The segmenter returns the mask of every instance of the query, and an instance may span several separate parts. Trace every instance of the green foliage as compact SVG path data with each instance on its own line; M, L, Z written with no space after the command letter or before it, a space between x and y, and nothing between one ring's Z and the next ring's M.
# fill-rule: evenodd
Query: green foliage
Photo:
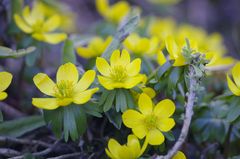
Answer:
M62 63L73 62L71 63L76 63L76 56L75 54L73 41L72 41L68 39L67 39L64 44L62 54Z
M0 47L0 58L16 58L21 57L28 54L33 53L31 52L35 51L35 47L29 47L25 49L13 50L9 48L1 46Z
M8 121L6 121L2 123L0 123L0 135L5 136L15 137L19 137L26 133L41 127L45 125L45 124L44 120L42 116L30 116L28 117L24 117L19 119Z

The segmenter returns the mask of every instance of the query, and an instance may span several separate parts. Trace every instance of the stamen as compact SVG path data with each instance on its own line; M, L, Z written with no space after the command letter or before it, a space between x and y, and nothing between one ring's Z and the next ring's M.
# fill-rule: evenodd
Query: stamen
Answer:
M127 72L125 67L120 65L116 66L115 66L109 71L111 71L110 75L112 79L116 82L123 82L127 77Z
M58 82L54 90L55 92L55 96L58 98L68 98L72 97L74 92L73 91L74 86L72 81L63 81L65 80Z

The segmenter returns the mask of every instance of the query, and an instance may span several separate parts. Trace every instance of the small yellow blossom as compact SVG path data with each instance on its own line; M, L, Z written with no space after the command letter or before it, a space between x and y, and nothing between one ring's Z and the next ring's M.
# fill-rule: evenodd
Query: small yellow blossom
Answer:
M132 135L128 135L128 139L127 144L124 145L120 145L115 139L110 139L108 143L108 149L105 149L107 155L112 159L136 159L140 157L145 150L147 146L147 144L144 144L141 149L141 147L140 143L137 137L136 136L131 134Z
M233 80L231 79L229 75L227 75L227 78L228 86L232 93L236 95L236 96L240 96L240 72L239 74L240 68L240 62L238 62L232 69L232 73L231 71L233 79Z
M153 18L151 22L150 21L149 32L150 36L157 36L159 40L161 47L161 49L164 48L165 44L164 42L167 37L171 35L175 35L174 34L176 31L176 24L174 20L170 18L158 19L160 18Z
M98 70L102 75L103 76L99 75L98 78L99 81L102 86L109 90L111 90L115 88L123 88L128 89L132 88L143 81L146 77L142 74L140 74L141 64L141 59L139 58L136 59L131 62L129 53L125 50L124 49L120 55L120 50L115 50L112 54L110 60L110 66L108 63L105 58L98 57L96 61L96 66Z
M90 70L83 74L83 75L79 81L79 74L77 69L75 65L71 63L67 63L65 64L60 66L57 72L56 79L56 85L46 74L42 73L38 73L38 74L34 76L33 80L38 89L43 93L47 95L53 97L41 98L33 98L32 100L32 104L37 107L39 108L46 109L50 110L58 108L60 106L66 106L72 103L72 102L76 104L83 104L89 101L94 93L98 91L98 88L96 88L88 89L90 85L91 85L95 78L95 71L91 70Z
M46 4L45 2L37 0L34 4L46 17L50 17L57 14L60 18L60 23L59 27L60 29L68 32L72 32L76 31L76 17L75 15L68 6L64 4L59 1L57 2L59 3L54 3L54 5L48 3Z
M130 6L127 2L128 1L122 1L122 0L110 6L108 0L96 0L96 7L99 13L107 20L114 23L118 23L122 21L125 16L127 16L130 11L131 7Z
M159 46L159 43L158 38L153 36L154 37L148 38L144 37L140 37L138 34L134 33L127 37L123 44L124 44L125 48L133 53L137 54L141 54L152 55L156 54L157 50Z
M0 72L0 101L5 99L6 97L7 99L8 94L5 92L4 92L9 86L12 80L12 74L7 72Z
M101 55L109 45L111 43L112 39L112 37L110 36L105 40L104 40L100 37L94 37L89 43L87 47L83 47L81 46L77 47L77 51L78 55L84 58L91 58L96 57Z
M31 34L32 37L37 40L46 42L52 44L56 44L60 42L61 42L67 38L67 35L64 33L59 33L53 32L59 27L60 23L60 19L59 15L54 15L46 19L46 18L42 11L35 5L34 5L31 11L29 6L26 6L23 10L22 15L14 14L14 19L17 25L20 29L26 33Z
M186 159L186 157L183 152L179 151L173 156L173 158L171 159Z
M127 127L131 128L133 132L137 137L141 139L145 137L149 144L154 145L159 145L163 143L165 139L164 134L163 136L162 132L166 132L171 130L174 127L175 123L174 119L169 117L174 113L175 109L175 105L171 100L167 99L160 101L155 107L153 104L151 98L147 95L143 93L139 96L138 105L139 111L134 110L130 109L124 112L122 116L123 122Z

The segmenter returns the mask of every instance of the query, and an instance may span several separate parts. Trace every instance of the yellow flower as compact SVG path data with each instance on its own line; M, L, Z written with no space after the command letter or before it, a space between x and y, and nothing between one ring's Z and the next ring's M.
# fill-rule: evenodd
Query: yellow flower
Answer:
M142 147L142 149L138 139L135 135L128 135L128 139L127 144L124 145L120 145L115 139L110 139L108 143L108 149L105 149L107 155L112 159L136 159L142 155L142 154L145 150L147 146L146 142Z
M147 95L143 93L140 96L138 101L139 111L134 110L130 109L124 112L122 116L123 122L127 127L131 128L133 132L137 137L141 139L145 137L149 144L154 145L159 145L163 143L165 139L163 134L162 133L162 132L166 132L170 130L174 127L175 123L174 119L170 118L169 117L174 113L175 109L175 105L171 100L167 99L160 101L154 108L151 98Z
M96 61L96 66L98 70L103 76L99 75L98 78L99 81L102 86L109 90L111 90L115 88L123 88L128 89L132 88L144 80L145 76L144 75L139 73L141 68L141 59L139 58L136 59L131 62L129 53L125 50L122 51L121 56L119 50L115 50L112 54L110 60L110 66L108 63L104 58L98 57Z
M90 58L100 56L105 50L109 45L111 43L112 39L112 38L110 35L105 41L100 37L94 37L90 42L87 47L80 47L82 46L77 47L77 51L78 55L84 58Z
M40 1L36 1L34 4L46 17L50 17L57 14L60 18L60 23L59 27L60 29L68 32L72 32L76 31L76 27L75 20L76 19L75 15L68 6L64 4L59 1L57 2L59 3L54 3L54 5Z
M138 34L134 33L127 37L123 44L124 44L124 47L128 49L130 51L136 54L143 54L154 55L156 52L158 48L159 44L158 38L153 36L152 38L140 37Z
M173 156L173 158L171 159L186 159L186 157L183 152L179 151Z
M149 31L150 36L157 36L161 45L161 48L163 48L165 44L164 42L166 38L167 37L171 35L175 35L174 34L176 30L176 24L174 20L170 18L160 19L156 18L152 18L154 19L150 22Z
M50 110L58 108L60 106L66 106L72 103L72 102L76 104L83 104L89 101L94 93L98 91L98 88L96 88L88 89L92 82L94 81L95 77L95 71L91 70L90 70L83 74L83 75L79 81L79 74L77 69L75 65L71 63L67 63L65 64L60 66L57 72L56 79L56 85L46 74L42 73L38 73L38 74L34 76L33 80L38 89L43 93L47 95L53 97L41 98L33 98L32 100L32 104L37 107L39 108L46 109Z
M227 75L227 78L228 86L232 93L236 95L236 96L240 96L240 72L239 74L240 67L240 62L238 62L232 69L232 74L233 80L231 79L229 75Z
M0 72L0 84L1 82L0 87L0 101L5 99L6 97L7 99L8 94L5 92L4 92L9 86L12 80L12 74L11 74L7 72Z
M46 42L52 44L56 44L66 39L67 37L68 36L64 33L57 33L53 31L59 27L60 23L60 19L59 15L56 15L56 14L46 19L46 18L42 11L35 5L31 11L30 10L29 6L26 6L23 10L22 15L15 14L14 17L16 23L19 28L26 33L31 34L32 37L37 40Z
M120 1L110 6L108 0L96 0L96 7L99 13L107 20L114 23L118 23L123 20L124 17L129 13L131 8L129 4L125 1Z

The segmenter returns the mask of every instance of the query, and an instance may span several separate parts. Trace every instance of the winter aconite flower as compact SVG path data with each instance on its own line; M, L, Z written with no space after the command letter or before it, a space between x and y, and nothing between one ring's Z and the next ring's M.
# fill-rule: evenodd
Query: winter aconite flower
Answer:
M136 159L140 157L145 150L147 146L146 142L141 149L141 147L140 143L138 139L135 135L129 135L128 138L127 144L123 145L121 145L114 139L110 139L108 143L108 149L105 149L107 155L112 159Z
M153 55L155 54L158 47L159 42L157 37L145 38L147 37L141 37L137 34L134 33L127 37L123 44L124 44L125 48L133 53L138 54L142 54Z
M232 93L236 95L236 96L240 96L240 72L239 74L240 68L240 62L238 62L232 69L232 74L233 80L231 79L229 75L227 75L227 78L228 86Z
M0 101L5 99L6 97L7 99L8 94L5 92L4 92L9 86L12 80L12 74L11 74L7 72L0 72Z
M144 80L144 75L140 74L141 64L141 59L139 58L136 59L131 62L129 53L125 50L124 49L120 55L120 50L115 50L112 54L110 60L110 66L105 58L98 57L96 61L96 66L98 70L102 75L103 76L99 75L98 78L100 84L108 90L111 90L115 88L123 88L128 89L132 88Z
M95 37L88 43L87 47L78 46L77 49L77 51L78 55L84 58L91 58L96 57L101 55L111 42L112 41L112 37L110 36L105 40L100 37Z
M139 138L141 139L145 137L149 144L154 145L159 145L163 143L165 139L163 134L162 133L162 132L166 132L171 130L174 127L175 123L174 119L169 117L174 113L175 109L175 105L171 100L167 99L160 101L155 107L153 104L151 98L147 95L143 93L142 93L139 98L138 103L139 111L134 110L130 109L124 112L122 116L123 124L132 129L133 133Z
M123 0L116 3L110 6L108 0L96 0L96 7L99 13L107 20L114 23L117 23L123 20L123 19L129 12L131 7L130 6L127 2L128 1L123 1Z
M179 151L176 151L178 152L174 155L172 159L186 159L186 157L183 152Z
M33 98L32 100L32 104L37 107L39 108L52 110L57 108L61 106L66 106L72 103L72 102L76 104L83 104L89 101L94 93L99 90L96 88L88 89L92 82L94 81L95 77L95 71L91 70L90 70L83 74L83 75L79 81L79 74L77 69L75 65L71 63L67 63L65 64L60 66L57 72L56 79L56 83L53 82L46 74L42 73L38 73L38 74L34 76L33 80L38 89L43 93L47 95L53 97L41 98Z
M64 33L58 33L54 32L59 26L61 21L60 16L56 14L51 16L52 17L47 18L39 8L35 5L34 5L31 11L28 5L23 10L22 15L14 14L14 19L17 25L20 29L26 33L31 34L32 37L37 40L46 42L52 44L56 44L66 39L67 35Z

